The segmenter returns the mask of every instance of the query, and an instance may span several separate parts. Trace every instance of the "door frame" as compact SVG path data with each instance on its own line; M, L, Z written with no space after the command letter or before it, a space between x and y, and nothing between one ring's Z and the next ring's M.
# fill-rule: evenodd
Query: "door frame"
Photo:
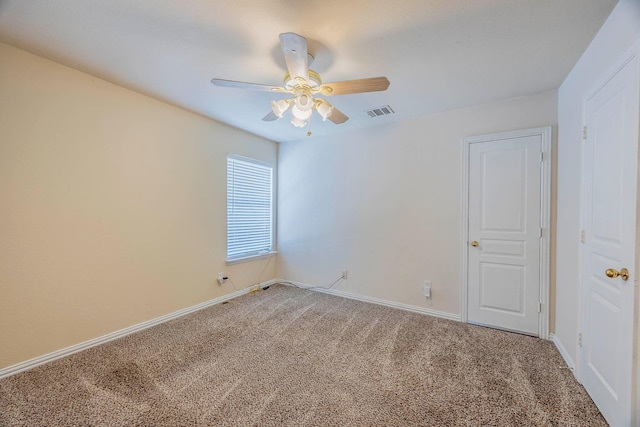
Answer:
M585 130L587 119L587 102L626 66L631 62L636 61L636 70L640 70L640 38L637 38L609 68L597 78L591 88L582 94L582 125ZM633 357L640 357L640 322L639 318L640 308L637 304L640 299L638 295L639 289L638 280L640 265L640 252L639 248L640 236L640 157L636 169L637 179L639 180L636 195L636 251L635 268L636 276L632 285L635 289L634 295L633 334L637 344L632 347ZM585 246L579 243L579 260L577 277L578 291L577 336L581 335L584 328L585 293L584 276L584 266ZM636 372L630 372L631 392L631 410L630 419L640 426L640 368L635 368ZM585 230L586 221L585 214L585 185L584 178L586 171L586 155L583 137L580 146L580 213L580 229ZM583 351L577 338L576 344L575 376L582 384L584 372L584 363ZM636 141L640 145L640 132L636 129ZM634 409L634 393L637 407ZM640 92L633 95L640 97Z
M538 323L538 336L543 339L549 339L549 278L550 254L551 180L552 152L552 126L536 128L511 131L492 134L466 137L462 139L462 183L461 204L462 208L461 223L461 238L460 243L461 255L461 308L460 317L462 322L468 323L468 256L469 234L468 226L469 210L469 156L471 144L484 143L499 140L531 136L541 136L542 161L541 165L541 214L540 219L542 231L540 242L540 283L539 294L542 305Z

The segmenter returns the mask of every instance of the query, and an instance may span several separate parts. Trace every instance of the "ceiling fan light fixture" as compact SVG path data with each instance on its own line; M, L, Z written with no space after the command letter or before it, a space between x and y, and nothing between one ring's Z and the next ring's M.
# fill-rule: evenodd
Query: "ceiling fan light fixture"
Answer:
M309 87L308 86L299 87L294 91L295 101L295 106L298 110L303 111L310 111L314 106L314 100Z
M290 105L290 103L286 100L280 100L278 101L271 101L272 110L275 115L279 118L282 118L285 112L289 109Z
M304 111L310 111L313 105L313 99L310 95L304 94L302 94L296 98L296 106L299 110Z
M317 100L315 106L316 110L321 116L323 121L325 121L330 117L333 112L334 108L331 104L323 100Z
M297 104L295 104L292 108L292 112L293 116L301 120L306 120L310 117L312 113L311 109L306 110L302 110L298 108Z
M295 126L295 127L302 128L306 126L307 122L305 119L301 119L297 117L294 115L291 121L291 124Z

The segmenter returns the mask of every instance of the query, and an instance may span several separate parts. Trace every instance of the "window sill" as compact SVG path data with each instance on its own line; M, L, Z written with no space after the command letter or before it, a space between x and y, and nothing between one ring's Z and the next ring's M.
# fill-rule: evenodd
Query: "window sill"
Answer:
M278 253L276 252L278 251L272 251L267 253L249 256L248 257L238 258L231 260L226 260L226 265L231 265L246 262L252 261L256 260L270 257Z

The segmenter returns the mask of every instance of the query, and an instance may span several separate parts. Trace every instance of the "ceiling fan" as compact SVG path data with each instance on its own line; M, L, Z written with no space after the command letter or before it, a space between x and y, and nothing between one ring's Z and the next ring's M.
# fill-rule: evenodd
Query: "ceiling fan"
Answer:
M292 124L297 127L303 127L307 125L314 109L318 112L324 121L328 119L337 124L345 123L349 118L325 100L314 95L332 96L379 91L384 91L389 87L390 83L386 77L377 77L327 83L323 83L318 73L308 68L313 58L308 52L306 38L294 33L281 33L279 37L281 46L288 71L285 75L282 87L214 78L210 81L217 86L292 94L294 98L271 101L272 111L263 117L262 121L273 121L282 117L288 110L292 111Z

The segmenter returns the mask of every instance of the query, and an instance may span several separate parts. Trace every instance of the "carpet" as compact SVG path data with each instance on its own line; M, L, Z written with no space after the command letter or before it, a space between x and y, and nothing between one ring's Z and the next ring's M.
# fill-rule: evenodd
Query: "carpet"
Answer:
M443 426L607 426L605 421L581 385L576 381L552 343L535 338L451 321L277 284L264 291L252 293L38 367L0 380L0 426Z

